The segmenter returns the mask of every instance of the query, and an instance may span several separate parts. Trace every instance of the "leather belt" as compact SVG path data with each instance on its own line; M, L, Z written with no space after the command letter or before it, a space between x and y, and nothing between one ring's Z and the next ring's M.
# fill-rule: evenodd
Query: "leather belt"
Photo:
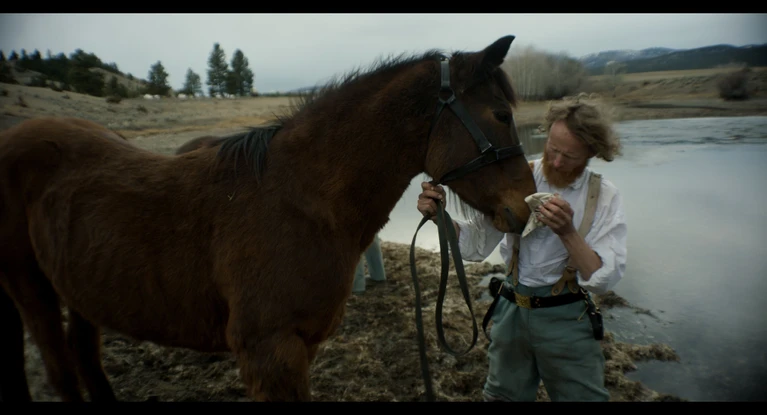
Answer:
M571 293L561 295L544 297L534 296L524 296L510 289L504 284L502 283L499 294L505 297L506 299L520 307L528 309L543 308L559 306L579 301L583 301L585 297L581 292L575 294Z
M503 280L493 277L489 284L489 291L494 299L485 315L482 325L484 333L488 340L492 341L487 332L487 326L489 323L496 305L501 296L520 307L528 309L542 308L558 306L568 304L579 301L585 301L587 308L586 310L590 320L594 334L595 340L602 340L604 335L604 331L601 312L591 299L587 292L582 289L577 293L569 293L561 295L545 297L531 296L520 295L507 287Z

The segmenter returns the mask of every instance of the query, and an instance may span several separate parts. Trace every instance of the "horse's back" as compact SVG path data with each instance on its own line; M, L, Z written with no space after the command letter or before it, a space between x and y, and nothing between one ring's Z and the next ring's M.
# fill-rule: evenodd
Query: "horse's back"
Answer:
M209 348L222 348L223 340L217 329L222 321L207 321L185 326L172 321L176 314L193 315L196 310L207 310L218 316L223 307L209 276L211 268L209 250L213 203L206 196L212 185L206 182L205 158L185 159L154 154L131 145L109 130L86 121L53 118L32 120L0 133L0 265L19 266L21 258L33 258L64 301L95 324L106 326L142 339L151 339L173 345L193 345L195 340L209 338Z
M141 150L131 145L120 135L94 122L85 119L61 117L43 117L25 121L0 133L0 181L5 182L6 191L10 191L9 187L14 187L18 191L23 189L26 202L36 198L46 185L57 176L71 174L83 170L100 168L104 161L119 149L129 149L133 152Z
M60 117L43 117L28 120L0 132L0 247L13 251L15 245L26 246L24 242L28 226L30 209L46 194L53 193L57 187L67 176L76 175L78 171L98 169L98 160L103 149L117 146L126 148L131 147L121 136L98 124L84 119Z
M146 184L158 169L157 157L130 144L119 135L96 123L87 120L74 118L48 117L28 120L0 133L0 247L13 248L13 244L36 245L38 261L41 254L52 257L62 251L76 248L76 239L72 241L72 232L80 226L88 226L93 229L92 222L111 227L123 216L132 211L129 207L141 201L140 194L147 193ZM168 181L168 175L155 173L155 182Z
M196 172L203 169L190 163L181 166L182 160L172 160L168 157L146 151L130 144L123 137L100 125L84 119L51 117L29 120L0 133L0 198L6 207L15 207L14 213L23 217L1 218L18 222L23 219L30 222L30 233L38 226L57 228L56 232L61 236L63 231L72 232L78 225L109 228L124 226L131 229L126 221L151 220L145 217L150 212L159 219L152 226L159 229L168 226L158 218L172 216L171 210L180 204L173 201L174 197L184 193L184 188L195 187ZM56 249L70 249L71 245L58 240ZM52 243L55 238L46 238Z
M127 142L126 138L120 134L107 128L102 125L92 121L85 119L73 117L40 117L24 121L0 132L0 142L6 139L23 139L28 140L34 137L41 139L53 140L62 139L74 139L80 137L89 135L93 137L99 137L114 140L120 142ZM72 136L76 134L79 136Z

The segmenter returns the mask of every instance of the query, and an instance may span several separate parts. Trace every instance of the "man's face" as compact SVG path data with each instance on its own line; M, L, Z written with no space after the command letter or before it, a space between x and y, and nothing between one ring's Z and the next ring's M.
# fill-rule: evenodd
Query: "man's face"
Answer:
M543 154L543 171L546 178L552 186L563 188L570 184L581 175L588 164L591 155L586 144L571 133L566 126L565 122L560 120L554 123L551 127L550 131Z

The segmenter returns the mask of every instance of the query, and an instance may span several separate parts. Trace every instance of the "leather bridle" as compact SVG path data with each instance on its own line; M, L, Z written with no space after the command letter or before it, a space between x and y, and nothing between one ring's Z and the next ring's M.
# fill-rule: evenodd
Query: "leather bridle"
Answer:
M443 57L440 62L441 68L441 81L437 109L430 128L428 136L430 136L443 110L447 107L451 109L469 131L480 150L481 155L462 166L454 169L443 175L435 184L444 184L464 176L485 166L512 156L524 155L524 150L519 139L513 117L511 121L511 131L517 144L501 148L495 148L487 139L484 134L471 117L463 105L458 101L450 84L449 61L447 57ZM443 93L448 95L446 99L442 97Z
M457 357L468 353L476 343L478 335L478 327L474 314L462 260L452 219L441 202L437 200L437 221L442 265L436 310L436 323L440 347L450 354ZM449 107L471 134L480 151L480 156L432 181L433 185L443 184L460 178L485 166L513 156L525 155L518 137L515 124L512 117L511 130L517 144L501 148L495 148L488 140L456 96L450 85L449 58L443 56L440 62L441 72L441 80L437 108L429 132L429 138L443 110ZM442 308L444 301L449 268L448 241L460 287L472 317L473 325L473 338L468 348L460 353L450 348L445 339L442 323ZM415 243L418 230L431 218L424 216L417 228L411 244L410 257L411 272L414 284L416 317L422 373L425 383L427 400L434 401L434 394L431 382L426 354L421 311L420 294L415 263ZM514 223L514 218L507 207L505 213L510 225Z

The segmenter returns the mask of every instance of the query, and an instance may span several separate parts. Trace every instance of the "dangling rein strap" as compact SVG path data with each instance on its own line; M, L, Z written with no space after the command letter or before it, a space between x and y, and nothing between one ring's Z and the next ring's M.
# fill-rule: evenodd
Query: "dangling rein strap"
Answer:
M454 356L461 356L467 353L475 346L478 336L478 327L473 310L468 286L455 230L452 219L440 201L437 201L437 220L442 268L435 314L438 337L441 348ZM448 241L450 245L450 252L452 252L455 269L463 295L472 317L473 327L473 336L472 341L468 348L461 352L456 352L446 343L442 322L442 309L446 292L449 267ZM421 310L421 296L417 276L415 261L415 244L417 233L424 224L431 219L425 215L418 226L412 241L410 253L410 264L415 293L416 324L418 333L418 340L422 373L425 383L426 394L428 402L435 400L427 359Z

